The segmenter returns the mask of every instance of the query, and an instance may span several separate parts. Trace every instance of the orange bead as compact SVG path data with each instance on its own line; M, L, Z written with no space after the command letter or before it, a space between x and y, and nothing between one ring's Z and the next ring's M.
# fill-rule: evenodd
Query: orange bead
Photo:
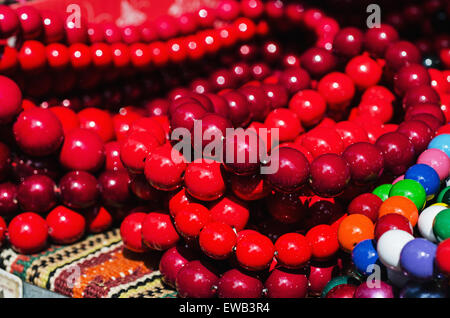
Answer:
M378 214L379 218L387 214L394 213L399 214L407 218L410 222L413 227L415 226L418 220L418 216L419 216L417 208L413 201L405 197L401 196L393 196L385 200L380 207Z
M353 214L344 218L341 222L338 228L338 240L340 245L343 250L347 252L351 252L356 245L360 242L367 239L374 239L374 225L372 221L366 216L361 214Z

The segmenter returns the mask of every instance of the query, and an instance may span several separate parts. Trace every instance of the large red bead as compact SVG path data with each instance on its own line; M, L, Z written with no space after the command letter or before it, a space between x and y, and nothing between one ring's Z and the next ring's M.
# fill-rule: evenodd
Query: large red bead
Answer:
M47 215L46 219L49 229L49 235L54 242L58 244L69 244L74 242L80 239L84 234L86 225L85 218L80 214L63 206L57 206Z
M13 248L18 252L22 254L32 254L40 251L46 246L48 235L48 227L46 222L42 217L35 213L31 212L25 212L13 218L9 224L8 228L9 240Z
M165 250L174 246L179 241L179 236L174 227L170 218L170 215L156 212L150 212L145 218L142 223L142 238L145 244L152 249L157 250Z
M221 164L215 161L204 159L198 159L188 165L185 174L184 178L187 192L195 198L205 201L211 201L219 198L225 193L225 185L221 170Z

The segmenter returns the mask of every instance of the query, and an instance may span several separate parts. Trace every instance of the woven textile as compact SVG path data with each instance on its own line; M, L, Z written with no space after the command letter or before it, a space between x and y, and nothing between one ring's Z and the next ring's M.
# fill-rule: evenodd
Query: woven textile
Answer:
M18 254L8 247L0 251L0 267L30 283L38 286L70 297L80 298L87 297L176 297L176 291L167 288L162 284L160 273L157 269L160 253L136 254L124 249L118 229L115 229L104 233L90 236L80 242L66 246L51 246L44 252L32 255L24 255Z

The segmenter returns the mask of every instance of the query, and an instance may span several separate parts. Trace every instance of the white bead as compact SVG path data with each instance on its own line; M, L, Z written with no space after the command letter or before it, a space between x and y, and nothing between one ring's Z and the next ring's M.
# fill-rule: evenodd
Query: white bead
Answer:
M378 255L380 260L385 266L394 270L401 270L400 265L400 255L403 248L408 242L414 239L412 235L405 231L401 230L389 230L382 235L379 239L377 245L377 249Z
M430 206L423 210L419 217L418 222L418 228L421 236L430 241L436 243L437 241L433 231L433 223L436 216L439 212L448 208L448 207L441 205L434 204Z

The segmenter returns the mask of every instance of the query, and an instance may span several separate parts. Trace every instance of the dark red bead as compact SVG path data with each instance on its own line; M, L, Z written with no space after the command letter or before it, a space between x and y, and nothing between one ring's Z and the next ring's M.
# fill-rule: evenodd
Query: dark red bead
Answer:
M126 171L105 171L99 176L98 181L101 196L104 202L112 206L120 206L126 203L131 197L130 188L129 189L130 181L130 177Z
M247 101L250 107L251 119L259 121L264 121L266 117L270 110L270 101L266 97L265 93L262 87L254 86L244 86L239 89L239 92L243 94L247 99Z
M282 223L287 224L293 224L298 222L304 218L306 214L306 208L297 194L289 194L276 192L266 198L267 202L267 207L268 211L275 220Z
M364 36L362 32L357 28L351 27L347 27L339 30L334 38L333 43L333 48L335 52L339 55L346 57L352 57L357 55L361 52L363 44Z
M163 281L171 287L175 287L176 278L180 270L187 264L192 260L192 256L189 250L183 246L178 245L169 249L163 254L159 263L159 270L163 276Z
M445 123L445 116L441 109L437 106L433 104L415 104L417 105L413 105L407 109L405 116L405 120L411 120L417 115L428 114L433 116L439 121L441 125Z
M351 176L352 180L358 183L365 183L375 181L382 174L384 167L384 159L381 150L375 146L367 142L358 142L346 148L342 156L346 160L350 167Z
M357 286L348 284L343 284L337 286L332 289L327 293L326 298L354 298L354 294L357 288Z
M369 28L366 32L364 39L364 45L367 50L371 53L378 57L383 57L386 50L390 44L396 42L399 37L398 32L391 26L387 24L381 24L379 28Z
M9 149L4 143L0 142L0 182L6 179L8 176L11 168L10 151Z
M43 175L34 175L30 176L23 181L18 188L18 192L17 197L19 203L23 210L28 211L32 211L38 213L43 213L49 211L56 203L56 194L55 192L56 186L52 179L47 176Z
M417 120L409 120L401 123L396 131L406 136L414 146L415 153L418 154L422 153L427 147L434 135L433 132L429 126L422 122Z
M310 86L310 76L306 71L299 67L290 67L282 72L280 78L280 84L284 85L292 95L293 94Z
M249 275L241 270L237 269L231 269L222 275L217 284L217 293L219 298L261 298L263 290L263 285L261 281L257 278Z
M59 183L60 190L63 203L69 207L76 209L85 208L89 207L95 204L97 200L99 192L97 183L97 179L92 175L84 171L74 171L68 173L62 177Z
M439 94L431 86L427 85L422 85L416 87L408 88L405 92L402 103L403 103L403 109L407 109L412 106L419 104L432 104L439 105L440 99Z
M381 135L377 140L375 144L381 151L384 157L385 167L389 170L395 175L399 175L405 172L412 162L413 162L415 154L413 145L406 136L397 132L392 132Z
M287 106L289 97L287 88L282 85L278 84L268 84L268 83L261 86L270 104L271 109L275 109Z
M399 69L399 70L394 76L394 84L396 92L400 95L403 95L407 90L412 88L430 84L431 79L426 68L424 66L417 64L409 64L411 65L406 65Z
M265 176L267 180L272 186L284 192L294 192L301 188L307 180L309 176L309 163L305 156L299 151L293 148L283 147L276 150L271 156L271 161L268 165L275 170Z
M176 280L176 285L177 291L179 296L183 298L210 298L214 296L215 292L213 286L218 282L218 277L211 271L200 261L191 261L179 270Z
M0 216L6 217L15 214L18 210L18 203L17 196L18 192L17 190L17 186L9 182L0 184Z
M383 202L378 196L371 193L364 193L354 198L350 203L348 207L348 214L363 214L369 218L375 223L378 218L378 212L379 208Z
M421 59L420 53L418 49L415 45L410 42L406 41L399 41L389 45L385 53L386 65L395 71L399 70L401 68L406 65L415 64L420 63L420 57Z
M301 63L302 67L306 69L313 77L319 77L325 74L330 72L334 68L336 64L336 60L333 54L326 50L322 48L309 48L301 57Z
M327 196L333 196L342 192L349 182L351 174L349 165L341 156L334 154L324 154L314 159L311 165L311 186L318 195Z
M305 274L293 272L281 269L274 269L271 273L265 283L265 287L267 290L267 296L270 298L305 298L308 293L308 280Z
M120 158L120 143L115 141L111 141L111 142L106 143L104 147L105 151L105 170L119 170L124 169L124 167Z
M206 114L206 110L202 106L197 103L187 103L183 104L176 108L172 115L171 121L172 129L181 128L185 128L188 130L192 130L194 126L194 122L202 118Z
M60 15L56 12L47 10L41 10L40 13L42 21L44 39L48 43L61 41L64 36L64 22Z
M257 172L260 166L260 155L259 151L260 147L260 140L257 133L252 130L236 130L232 135L227 135L224 141L223 159L223 163L226 169L240 175L245 174L251 174Z
M234 126L245 126L249 123L250 119L250 106L246 98L243 94L238 91L228 91L221 95L227 101L229 110L229 117L231 121Z
M208 113L201 118L201 123L202 143L202 147L204 147L208 144L213 141L218 141L214 139L219 135L222 137L218 140L222 141L226 136L226 132L227 128L233 128L231 121L219 115L212 113ZM195 139L195 132L193 136Z

